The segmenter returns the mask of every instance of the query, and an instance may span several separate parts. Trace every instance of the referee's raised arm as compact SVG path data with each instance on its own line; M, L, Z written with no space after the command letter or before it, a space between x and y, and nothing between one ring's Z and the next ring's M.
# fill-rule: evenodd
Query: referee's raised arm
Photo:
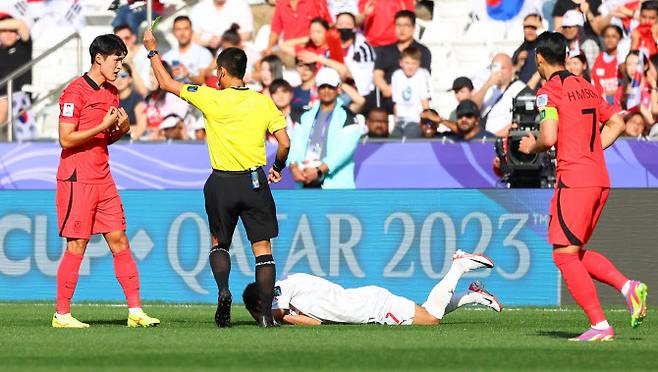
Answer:
M164 90L179 96L184 84L175 80L174 80L165 69L160 58L157 48L157 42L151 30L147 29L144 35L143 43L148 52L148 57L151 62L151 66L155 77L160 87Z

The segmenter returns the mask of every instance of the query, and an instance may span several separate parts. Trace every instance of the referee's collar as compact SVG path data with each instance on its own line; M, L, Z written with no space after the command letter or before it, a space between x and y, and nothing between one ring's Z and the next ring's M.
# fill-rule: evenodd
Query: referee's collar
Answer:
M99 85L95 83L95 81L91 78L89 77L87 73L86 72L83 76L84 79L90 87L95 90L100 90L100 89Z
M245 86L239 87L232 86L229 88L236 90L248 90L249 88Z

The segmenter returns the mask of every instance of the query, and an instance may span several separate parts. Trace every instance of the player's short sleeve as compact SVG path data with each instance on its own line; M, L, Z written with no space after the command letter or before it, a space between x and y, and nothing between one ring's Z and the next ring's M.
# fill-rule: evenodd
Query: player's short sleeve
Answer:
M292 292L288 286L282 285L278 282L277 282L274 289L274 296L272 304L272 309L278 309L285 310L290 309L290 305L291 297Z
M547 86L541 88L537 93L536 99L536 103L537 109L540 115L540 123L546 120L550 119L558 121L558 105L560 97L558 93L553 89L549 89L550 80Z
M64 91L59 101L60 112L59 119L59 123L69 123L77 125L79 122L80 114L85 103L84 94L74 86L69 86Z
M217 106L220 102L214 98L220 92L215 89L205 86L201 86L188 84L184 84L180 92L179 97L198 109L206 116L213 110L217 108Z
M284 115L268 97L269 118L270 118L268 126L268 133L273 133L279 130L287 128L287 124Z
M615 106L609 104L602 95L599 99L599 103L597 109L597 115L599 122L604 123L608 121L616 112Z

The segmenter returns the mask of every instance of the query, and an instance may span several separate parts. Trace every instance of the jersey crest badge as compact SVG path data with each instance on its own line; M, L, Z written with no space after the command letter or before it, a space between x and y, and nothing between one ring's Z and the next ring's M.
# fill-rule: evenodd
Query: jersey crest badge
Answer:
M73 117L74 113L74 104L72 103L64 103L62 110L62 114L60 114L64 117Z
M538 108L542 108L546 106L548 103L548 97L546 94L542 94L536 97L536 104Z

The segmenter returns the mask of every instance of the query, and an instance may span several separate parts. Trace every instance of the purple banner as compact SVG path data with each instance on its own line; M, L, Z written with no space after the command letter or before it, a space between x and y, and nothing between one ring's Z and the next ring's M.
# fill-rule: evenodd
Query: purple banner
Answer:
M493 143L474 143L452 144L436 142L395 143L394 142L360 144L355 155L357 189L393 188L502 188L492 168L494 154ZM110 147L111 171L120 189L201 189L210 171L206 143L161 143L157 144L137 143L118 143ZM53 189L60 150L58 143L0 143L0 189ZM633 140L621 140L605 152L606 159L613 187L638 188L658 187L658 143ZM289 189L295 185L287 171L284 180L272 188ZM268 163L272 162L275 148L267 145Z

